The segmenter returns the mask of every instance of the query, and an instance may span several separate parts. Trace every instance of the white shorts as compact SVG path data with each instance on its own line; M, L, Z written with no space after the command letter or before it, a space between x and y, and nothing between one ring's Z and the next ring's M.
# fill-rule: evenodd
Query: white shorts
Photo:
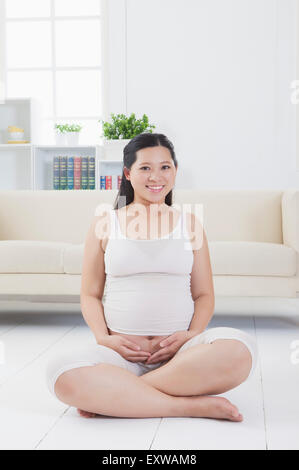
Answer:
M102 363L115 365L124 368L138 376L164 365L169 360L147 365L141 362L132 362L122 357L119 353L108 347L97 344L91 344L72 352L67 352L56 357L49 361L46 368L46 378L49 391L56 397L54 389L55 382L61 374L69 370L81 367L92 366ZM252 366L247 381L257 366L257 345L255 339L249 334L238 329L226 327L217 327L205 330L204 332L195 336L182 345L176 354L197 344L208 344L217 339L235 339L240 341L246 345L252 356Z

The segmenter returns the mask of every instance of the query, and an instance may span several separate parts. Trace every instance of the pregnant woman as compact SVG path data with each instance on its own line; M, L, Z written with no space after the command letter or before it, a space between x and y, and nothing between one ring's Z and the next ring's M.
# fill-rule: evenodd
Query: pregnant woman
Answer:
M243 418L236 406L224 397L213 396L227 391L246 381L256 367L257 351L255 340L244 331L233 328L222 327L206 329L214 312L214 289L206 234L195 213L175 209L172 202L172 192L175 182L178 166L172 143L162 134L143 133L136 136L124 148L123 171L120 189L113 208L94 216L85 241L80 299L83 317L94 334L95 343L77 348L52 359L47 366L47 381L50 392L61 401L77 408L81 416L92 417L98 414L121 417L201 417L223 419L240 422Z

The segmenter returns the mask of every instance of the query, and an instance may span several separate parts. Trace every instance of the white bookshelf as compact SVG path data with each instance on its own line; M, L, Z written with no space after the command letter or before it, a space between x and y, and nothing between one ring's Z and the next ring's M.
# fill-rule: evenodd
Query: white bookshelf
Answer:
M63 146L53 145L46 145L39 142L40 134L40 118L41 114L38 102L31 98L22 98L18 99L7 99L4 103L0 103L0 190L49 190L53 189L53 160L54 156L95 156L95 189L100 190L100 176L115 175L121 175L122 171L122 152L117 153L119 159L108 160L105 151L104 146L100 144L90 145ZM7 128L12 125L20 127L24 129L24 140L29 140L28 144L7 144L8 137Z
M44 189L49 190L53 189L53 158L56 156L81 156L79 157L88 156L92 156L96 157L97 150L97 146L76 146L72 147L62 146L55 146L51 145L49 146L44 145L40 146L33 146L33 167L34 171L33 180L33 189L38 190L42 190ZM95 174L97 174L97 166L95 169ZM97 158L95 158L95 162L97 162Z
M5 190L16 189L30 189L33 185L32 156L32 142L38 142L37 137L39 133L39 121L40 107L37 100L29 98L15 98L13 99L8 99L0 103L0 187ZM8 144L9 137L8 130L8 126L16 126L24 129L24 139L30 142L26 144Z
M0 103L0 145L2 149L7 145L11 146L9 147L19 148L21 144L6 144L10 137L7 131L8 126L16 126L24 129L24 140L28 140L30 144L39 144L39 138L41 134L40 127L41 106L38 100L31 98L12 98Z

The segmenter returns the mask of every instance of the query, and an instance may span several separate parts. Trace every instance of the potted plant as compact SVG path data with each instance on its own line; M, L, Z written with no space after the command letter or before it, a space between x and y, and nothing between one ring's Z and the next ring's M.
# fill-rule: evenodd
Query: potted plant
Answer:
M152 132L152 130L155 126L149 124L148 118L144 113L142 119L136 119L135 113L133 113L129 116L122 114L117 114L111 113L112 123L107 121L99 120L102 124L102 137L104 137L103 148L104 146L104 155L107 160L122 160L123 153L123 149L132 138L141 133L146 132Z
M56 124L54 125L55 133L55 137L56 145L67 145L66 133L66 129L67 125L63 124Z
M81 131L82 127L81 125L72 124L70 125L66 123L67 124L55 124L54 129L55 127L56 133L56 144L59 145L65 145L74 146L78 145L79 137L79 132Z
M66 125L66 129L67 141L69 146L73 146L78 145L79 137L79 132L81 131L82 127L81 125L77 124L73 124L71 125Z

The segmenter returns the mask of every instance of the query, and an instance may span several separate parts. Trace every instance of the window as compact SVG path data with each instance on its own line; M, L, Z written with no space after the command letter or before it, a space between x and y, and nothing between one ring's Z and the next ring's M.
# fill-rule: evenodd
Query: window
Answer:
M80 123L83 127L81 132L80 143L91 144L98 142L101 128L98 120L102 118L101 53L101 0L6 0L4 14L6 29L6 65L5 70L6 98L14 98L33 97L39 100L42 110L42 132L41 141L46 144L54 143L54 122Z

